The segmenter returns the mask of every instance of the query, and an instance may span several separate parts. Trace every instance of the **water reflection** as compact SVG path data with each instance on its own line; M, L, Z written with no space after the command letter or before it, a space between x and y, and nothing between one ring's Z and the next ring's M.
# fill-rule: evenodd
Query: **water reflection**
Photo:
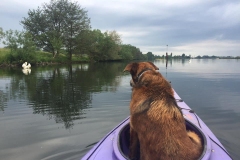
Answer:
M119 84L120 80L118 77L122 73L122 69L126 65L122 63L97 63L95 64L84 64L72 65L61 67L56 66L54 67L41 67L32 69L31 75L25 76L22 74L11 74L12 72L17 73L19 70L12 69L5 72L4 75L12 75L7 93L10 97L10 100L25 99L30 107L33 109L33 114L41 114L48 117L48 119L54 119L58 123L63 123L66 129L72 128L74 125L74 121L80 119L85 118L85 109L91 107L92 97L92 93L107 91L115 91ZM4 93L0 91L0 110L3 111L6 98Z
M7 99L6 93L4 93L1 89L0 92L0 111L4 111L4 109L6 105Z
M23 74L27 75L31 74L31 69L22 69Z
M170 65L171 66L174 64L180 64L181 63L183 67L186 63L191 63L192 61L192 59L177 58L175 59L169 58L171 59L158 59L154 61L159 64L160 63L164 63L167 69Z

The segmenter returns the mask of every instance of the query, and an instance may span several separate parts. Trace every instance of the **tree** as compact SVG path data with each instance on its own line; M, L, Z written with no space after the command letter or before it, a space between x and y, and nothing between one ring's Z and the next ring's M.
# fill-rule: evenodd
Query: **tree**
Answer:
M182 56L183 60L185 58L185 54L183 52Z
M153 56L152 52L148 52L147 55L147 59L150 60L154 60L154 54Z
M7 46L10 50L10 55L8 55L8 61L10 62L19 61L17 62L29 61L33 60L35 54L36 48L34 42L32 41L32 37L30 33L21 31L14 30L16 31L10 30L5 32L4 33L4 39L3 44Z
M104 34L104 38L102 44L103 48L102 46L102 53L106 54L106 58L103 60L115 60L120 59L119 53L120 49L121 39L119 35L118 35L116 31L106 31Z
M108 31L106 32L107 34L112 40L113 42L114 40L115 44L120 45L122 44L121 36L117 33L118 32L114 30L112 31Z
M106 59L106 54L105 54L101 51L103 51L103 46L104 36L102 32L98 29L96 31L96 29L94 30L89 32L89 39L90 45L88 49L88 53L90 60L95 61L99 61L105 59Z
M21 21L23 25L24 29L31 33L37 46L49 52L52 52L54 57L59 53L61 49L65 49L71 61L72 55L77 47L78 41L77 43L78 36L82 31L90 29L90 20L87 15L87 11L81 8L81 7L77 2L73 3L68 0L51 0L49 4L44 3L41 8L39 7L35 10L29 10L28 17Z
M75 50L74 54L77 54L81 56L85 55L89 55L90 54L90 50L94 42L93 37L92 31L90 30L84 30L80 32L81 33L77 35L76 40L78 43Z
M129 44L122 44L120 47L119 56L122 58L120 59L127 60L140 60L147 59L147 55L143 55L139 48L136 48L136 47Z
M113 43L112 47L111 48L110 52L112 55L113 59L119 59L121 58L119 54L120 49L121 51L121 46L122 42L121 37L117 32L117 31L114 30L112 31L107 32L108 37L110 37L110 38Z
M132 49L132 51L133 59L138 60L144 59L145 58L139 48L137 48L133 46Z
M107 31L103 33L100 30L96 29L91 31L90 30L86 30L80 33L77 39L78 44L76 47L76 51L78 52L82 52L82 54L86 54L89 56L90 60L97 61L113 60L117 60L121 59L120 55L119 55L121 40L120 36L118 35L116 31Z
M4 37L4 33L2 28L0 26L0 40Z
M132 51L132 47L134 47L129 44L127 45L128 44L124 44L122 45L121 46L121 50L119 52L120 57L125 60L129 60L133 59Z

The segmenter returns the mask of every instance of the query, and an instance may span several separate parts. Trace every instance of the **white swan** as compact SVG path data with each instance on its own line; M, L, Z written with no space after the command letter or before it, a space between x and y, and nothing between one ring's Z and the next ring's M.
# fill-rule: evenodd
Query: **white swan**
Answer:
M26 62L22 64L23 69L27 69L31 68L31 64Z

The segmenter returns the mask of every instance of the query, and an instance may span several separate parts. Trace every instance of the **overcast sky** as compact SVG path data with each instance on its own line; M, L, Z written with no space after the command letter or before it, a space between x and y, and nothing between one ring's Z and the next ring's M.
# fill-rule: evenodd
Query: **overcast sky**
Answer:
M180 55L183 53L194 56L200 55L233 56L240 56L240 0L78 0L78 4L83 8L88 11L88 16L91 20L92 29L100 29L102 32L116 30L121 36L124 44L130 44L139 48L144 54L150 51L151 52L156 55L161 55L165 54L167 50L174 55ZM51 0L1 0L0 5L0 27L2 27L4 31L11 29L16 30L22 30L22 27L19 22L26 16L29 9L36 9L45 2L49 3Z

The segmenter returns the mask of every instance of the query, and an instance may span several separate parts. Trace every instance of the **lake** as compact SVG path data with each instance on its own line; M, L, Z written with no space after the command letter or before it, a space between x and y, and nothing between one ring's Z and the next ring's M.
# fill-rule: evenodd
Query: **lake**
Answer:
M109 62L107 63L79 64L71 65L32 67L31 72L23 72L21 68L10 69L4 68L0 68L0 159L7 160L56 160L60 159L75 160L79 159L98 141L103 137L120 122L129 115L129 105L131 94L131 89L129 83L131 78L129 74L122 72L128 62ZM240 159L240 60L233 59L229 60L217 59L200 59L182 60L176 60L168 61L167 66L165 60L158 60L154 61L155 65L159 67L162 75L170 81L174 89L180 96L198 115L208 126L218 138L234 159Z

